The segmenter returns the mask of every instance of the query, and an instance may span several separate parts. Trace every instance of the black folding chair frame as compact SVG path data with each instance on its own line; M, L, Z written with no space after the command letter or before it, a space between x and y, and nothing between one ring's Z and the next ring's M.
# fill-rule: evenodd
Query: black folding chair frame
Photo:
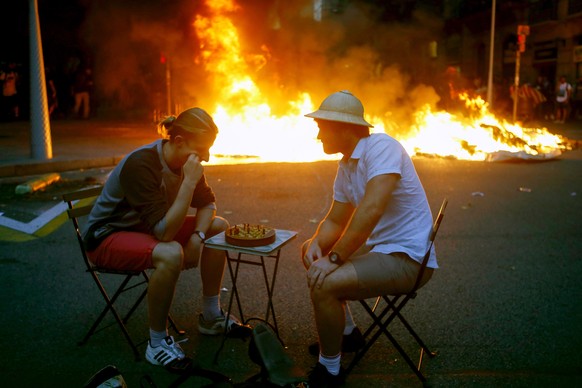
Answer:
M365 300L358 300L364 309L372 319L374 321L362 335L367 339L365 346L357 352L347 368L346 373L350 373L382 334L390 341L420 380L424 383L426 379L421 371L422 362L425 353L432 357L436 356L436 352L432 352L400 312L409 301L417 296L417 292L423 277L438 230L443 218L448 201L445 197L443 201L438 214L434 222L430 236L430 245L423 259L415 284L410 292L405 294L391 295L382 295L377 297L373 307ZM386 329L397 318L421 347L419 361L416 366L410 357L390 332ZM386 305L378 315L376 311L383 299Z
M147 295L147 286L149 282L149 277L146 271L123 271L97 267L90 262L87 255L80 230L79 218L88 215L93 205L94 199L103 191L101 186L81 190L63 195L63 200L68 206L67 214L73 224L78 243L86 266L86 271L91 275L106 303L106 305L87 333L81 341L79 341L79 345L84 345L96 333L110 326L106 325L97 330L109 311L113 316L131 348L137 360L141 359L137 346L144 344L148 339L136 344L132 339L126 327L128 321ZM140 286L145 288L122 319L115 307L115 303L122 294ZM114 295L110 297L100 278L100 274L117 275L124 276L123 280L115 290ZM183 330L178 329L171 317L168 317L170 326L177 334L184 334ZM142 279L132 283L133 278Z

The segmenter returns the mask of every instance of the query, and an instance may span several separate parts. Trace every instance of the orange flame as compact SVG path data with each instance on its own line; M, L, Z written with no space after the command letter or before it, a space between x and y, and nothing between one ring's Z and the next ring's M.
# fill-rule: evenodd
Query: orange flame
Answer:
M212 114L220 130L212 151L211 164L221 164L263 162L307 162L321 160L338 159L337 155L326 155L316 138L318 130L315 122L302 116L315 109L309 94L305 92L295 100L289 102L290 109L284 117L274 116L267 100L251 76L253 69L249 68L249 62L260 68L267 60L264 54L258 54L250 59L242 54L241 44L237 30L228 15L239 9L233 0L206 1L212 17L197 15L194 24L195 31L201 43L199 60L213 80L219 103ZM415 114L415 120L406 137L398 137L411 156L420 155L434 155L471 160L500 160L508 157L549 158L559 155L566 142L561 136L551 134L545 129L527 129L498 119L488 112L486 103L481 98L471 99L465 94L460 96L470 114L470 118L458 117L443 111L435 112L428 106ZM374 132L396 127L395 123L367 117L375 125Z
M445 112L432 112L428 106L423 110L415 114L416 123L411 130L411 136L400 140L411 155L429 154L468 160L504 160L509 158L532 159L549 159L560 155L562 149L568 149L567 139L559 135L551 134L546 128L526 128L497 118L488 111L486 102L479 97L471 99L464 93L459 96L471 114L471 117L455 116Z
M218 137L212 149L213 157L210 163L271 162L277 161L302 162L329 159L316 140L318 127L302 115L312 109L311 97L305 93L297 100L289 103L291 110L287 117L277 117L273 115L267 101L249 74L250 70L241 53L241 47L236 28L226 14L237 9L234 1L225 0L218 2L208 0L207 5L214 15L210 19L197 14L194 26L201 43L201 59L207 72L212 75L215 88L219 91L219 104L212 115L220 129ZM263 57L255 58L255 63L260 63Z

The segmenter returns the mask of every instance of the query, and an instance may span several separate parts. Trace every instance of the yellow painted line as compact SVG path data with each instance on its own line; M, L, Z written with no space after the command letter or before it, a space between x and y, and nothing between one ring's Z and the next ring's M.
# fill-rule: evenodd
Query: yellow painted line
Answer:
M28 223L24 223L0 216L0 241L20 242L24 242L47 236L59 228L59 227L69 220L66 212L67 208L66 203L60 203L38 217ZM78 201L78 206L83 206L91 203L95 198L89 198ZM71 225L71 233L74 232Z
M32 235L16 230L6 227L0 225L0 241L17 242L25 242L33 240L37 238L36 236Z

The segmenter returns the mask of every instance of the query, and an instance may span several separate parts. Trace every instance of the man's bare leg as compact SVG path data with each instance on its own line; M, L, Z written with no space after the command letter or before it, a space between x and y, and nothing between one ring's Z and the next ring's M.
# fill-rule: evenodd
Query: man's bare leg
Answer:
M155 269L151 275L148 287L148 302L149 320L150 328L159 332L166 331L167 319L174 294L176 284L182 269L183 253L181 245L176 242L158 243L152 253L152 261Z

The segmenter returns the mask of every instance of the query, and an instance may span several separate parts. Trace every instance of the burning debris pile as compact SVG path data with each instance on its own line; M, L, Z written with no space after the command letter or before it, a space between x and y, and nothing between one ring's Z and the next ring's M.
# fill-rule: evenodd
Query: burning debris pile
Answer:
M470 99L466 94L462 94L458 97L464 101L468 114L461 114L453 115L446 112L432 112L429 106L416 114L416 121L412 129L413 135L401 140L410 154L415 155L450 157L459 159L481 161L533 160L537 161L553 159L561 155L562 151L570 150L575 146L568 139L562 136L550 133L546 128L527 128L517 124L512 124L496 117L488 111L486 103L480 98Z

